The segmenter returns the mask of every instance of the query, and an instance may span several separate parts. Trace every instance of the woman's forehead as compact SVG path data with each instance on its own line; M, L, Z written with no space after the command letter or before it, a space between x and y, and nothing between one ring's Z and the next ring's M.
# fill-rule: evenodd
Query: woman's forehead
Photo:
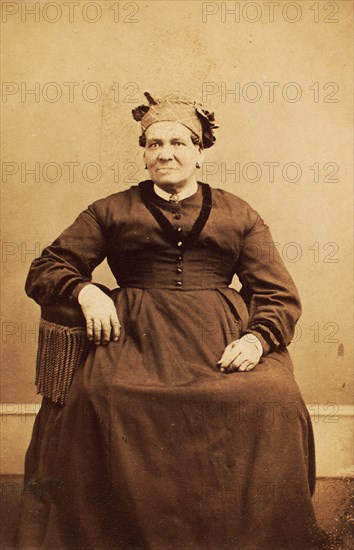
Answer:
M182 124L178 122L170 121L162 121L151 124L146 130L145 133L147 139L173 139L180 138L189 139L191 136L191 131L187 127Z

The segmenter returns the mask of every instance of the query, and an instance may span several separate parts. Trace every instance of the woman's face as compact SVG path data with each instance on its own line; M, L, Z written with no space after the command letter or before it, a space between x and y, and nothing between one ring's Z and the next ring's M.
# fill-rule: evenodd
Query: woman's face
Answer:
M148 127L145 133L146 139L146 144L144 152L144 157L151 179L159 186L169 192L180 191L184 187L195 180L196 168L196 163L201 164L202 158L202 152L199 147L192 142L191 137L191 131L183 125L177 122L165 121L154 123Z

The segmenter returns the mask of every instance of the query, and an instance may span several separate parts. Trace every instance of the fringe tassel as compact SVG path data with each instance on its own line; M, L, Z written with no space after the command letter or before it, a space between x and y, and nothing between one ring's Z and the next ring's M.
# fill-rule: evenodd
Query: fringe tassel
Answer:
M87 338L85 327L68 327L47 321L41 317L39 329L39 338L36 365L36 376L35 383L37 387L37 393L41 394L54 402L61 404L65 404L69 390L75 371L80 364L89 347L89 342Z

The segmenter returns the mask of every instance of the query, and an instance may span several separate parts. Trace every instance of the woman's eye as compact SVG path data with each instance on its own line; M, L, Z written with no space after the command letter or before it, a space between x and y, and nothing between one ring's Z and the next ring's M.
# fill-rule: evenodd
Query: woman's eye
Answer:
M183 142L175 142L175 145L183 145Z
M158 143L154 142L156 143L151 143L149 146L149 148L154 148L158 146Z

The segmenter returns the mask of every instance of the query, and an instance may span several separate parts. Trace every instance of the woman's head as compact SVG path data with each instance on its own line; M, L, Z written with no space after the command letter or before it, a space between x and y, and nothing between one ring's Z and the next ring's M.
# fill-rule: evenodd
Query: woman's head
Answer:
M213 130L218 127L215 123L214 114L207 111L199 104L174 95L154 99L149 93L145 91L149 104L140 106L132 110L134 119L140 122L142 133L139 139L139 143L144 149L144 158L151 177L155 183L167 188L169 184L175 189L184 187L187 183L195 179L195 170L201 163L203 149L213 146L215 139Z

